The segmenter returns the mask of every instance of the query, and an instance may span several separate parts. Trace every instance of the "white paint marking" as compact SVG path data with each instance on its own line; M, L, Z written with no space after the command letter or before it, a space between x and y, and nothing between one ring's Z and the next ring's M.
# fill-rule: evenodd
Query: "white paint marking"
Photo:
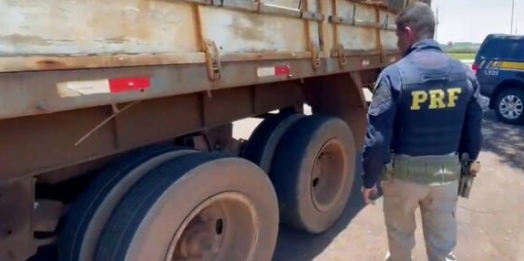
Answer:
M261 68L257 68L257 75L258 77L262 77L275 76L275 68L273 67L259 67Z
M85 95L101 94L110 93L110 88L109 81L106 79L102 80L78 81L58 83L57 88L59 93L61 97L73 97Z

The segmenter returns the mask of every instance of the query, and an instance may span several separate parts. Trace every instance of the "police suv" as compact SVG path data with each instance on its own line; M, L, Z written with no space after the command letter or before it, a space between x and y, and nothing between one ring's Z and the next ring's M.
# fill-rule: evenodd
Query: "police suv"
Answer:
M472 68L475 72L480 85L480 90L482 95L490 98L489 108L494 109L498 119L504 123L513 124L517 124L524 123L524 36L501 34L490 34L485 39L476 55Z

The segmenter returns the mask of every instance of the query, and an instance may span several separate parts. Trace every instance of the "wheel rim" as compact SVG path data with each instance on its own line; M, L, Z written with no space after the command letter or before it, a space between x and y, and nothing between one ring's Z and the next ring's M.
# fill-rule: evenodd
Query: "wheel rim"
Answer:
M165 261L186 261L190 260L209 261L223 261L250 260L253 255L254 247L258 233L257 224L259 223L258 218L253 207L248 199L242 194L235 192L225 192L213 196L202 203L198 206L186 217L184 221L178 229L171 243Z
M347 166L345 160L347 156L344 149L344 146L339 140L333 139L325 143L322 147L315 161L312 173L311 183L312 197L313 202L318 211L324 212L329 210L337 201L337 199L341 194L346 175L345 174Z
M511 119L515 119L519 117L522 113L524 109L523 103L521 99L518 97L514 95L508 95L504 97L503 97L499 105L499 110L501 114L504 118Z

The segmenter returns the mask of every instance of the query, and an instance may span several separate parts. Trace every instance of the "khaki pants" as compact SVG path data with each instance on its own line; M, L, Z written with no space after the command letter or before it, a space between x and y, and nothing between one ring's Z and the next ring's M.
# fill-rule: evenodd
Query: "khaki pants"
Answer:
M383 205L389 245L389 256L386 260L395 261L412 261L411 252L415 245L415 238L414 233L416 229L415 210L420 207L422 216L423 230L428 259L428 261L446 261L455 260L454 256L452 252L456 244L457 226L455 217L455 213L458 197L457 193L458 189L458 180L446 185L438 186L430 186L422 185L394 178L389 178L382 182L383 192Z

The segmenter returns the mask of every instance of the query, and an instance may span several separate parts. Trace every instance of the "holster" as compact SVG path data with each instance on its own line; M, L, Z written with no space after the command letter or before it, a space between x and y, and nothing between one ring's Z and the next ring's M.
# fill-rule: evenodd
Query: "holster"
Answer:
M461 157L461 173L460 178L458 195L464 198L468 198L471 191L474 179L480 170L480 162L471 160L469 159L469 155L465 152Z

